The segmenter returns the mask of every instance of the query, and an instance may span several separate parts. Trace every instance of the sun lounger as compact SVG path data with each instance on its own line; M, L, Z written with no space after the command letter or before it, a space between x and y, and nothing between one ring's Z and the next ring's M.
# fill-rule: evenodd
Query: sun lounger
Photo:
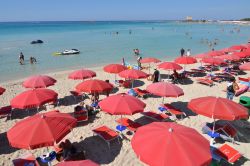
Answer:
M74 116L77 120L77 122L86 121L88 120L88 111L87 110L83 110L83 109L79 111L74 111Z
M117 123L127 127L127 129L133 132L135 132L138 128L142 126L141 124L133 121L127 118L121 118L115 121L117 122Z
M144 99L148 97L151 93L146 90L143 90L139 88L134 88L134 90L137 94L137 96L144 98Z
M248 78L238 77L239 80L245 82L250 82L250 79Z
M201 84L210 86L210 87L214 85L213 80L211 80L207 78L199 78L195 80L198 81L196 82Z
M222 146L218 148L212 147L211 146L212 158L215 160L219 162L222 162L223 160L227 162L228 162L228 166L230 164L234 164L237 160L241 158L242 156L237 150L227 144L223 144Z
M34 165L35 166L39 166L38 161L37 163L36 159L32 154L28 153L29 154L26 154L23 156L17 159L15 159L12 161L14 166L24 166L30 164Z
M149 112L142 112L141 115L142 113L145 117L158 121L165 121L170 120L168 115L167 115L163 113L161 113L159 114L152 111L147 111Z
M122 80L116 80L116 84L121 87L128 88L130 88L132 84L131 80L124 80L126 81Z
M107 143L109 148L110 148L110 142L115 139L118 139L119 138L119 134L115 131L104 125L105 126L102 126L92 130L95 134L99 136Z
M177 117L181 117L182 120L184 115L185 116L187 115L179 109L170 104L161 104L160 107L164 108L170 115L171 113L171 116L175 119L180 119Z
M84 94L80 92L74 91L70 91L70 92L73 96L75 99L76 101L78 97L81 97L83 99L85 95L86 94Z
M1 118L8 117L6 118L10 117L11 119L11 113L12 109L11 106L4 106L6 107L1 107L0 110L0 118Z
M226 125L222 125L216 124L215 127L214 132L218 133L220 138L221 138L226 141L229 141L234 143L235 142L235 138L238 139L237 135L237 131L233 126L228 123L224 124ZM212 133L213 128L213 124L211 123L206 123L202 128L202 132L205 134L207 134L211 136L210 133Z

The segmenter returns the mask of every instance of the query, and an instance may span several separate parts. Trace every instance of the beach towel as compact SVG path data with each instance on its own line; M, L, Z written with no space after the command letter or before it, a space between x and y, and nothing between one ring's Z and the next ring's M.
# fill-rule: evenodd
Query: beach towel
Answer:
M249 88L250 87L244 84L238 84L239 88L235 93L235 96L238 96L248 91Z

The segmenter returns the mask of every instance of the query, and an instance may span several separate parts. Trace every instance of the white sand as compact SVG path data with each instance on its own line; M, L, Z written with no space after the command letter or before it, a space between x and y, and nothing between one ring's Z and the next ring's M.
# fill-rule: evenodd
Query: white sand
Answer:
M93 137L92 129L102 125L106 125L114 129L116 125L115 119L120 118L117 116L113 116L100 112L94 120L84 124L80 127L75 128L72 132L65 137L69 139L73 142L77 142L77 148L86 151L86 157L102 165L117 166L136 166L145 165L136 156L132 148L129 140L132 136L127 134L128 140L123 140L120 144L116 141L111 143L111 149L109 150L107 145L103 140L98 137ZM187 112L185 105L193 98L201 97L211 95L221 97L225 97L226 93L222 91L226 87L226 83L215 83L216 85L212 87L205 86L205 85L194 83L186 85L177 85L184 89L185 95L178 98L169 98L165 99L165 102L175 102L173 104ZM5 121L5 118L0 120L0 165L11 165L12 160L28 152L28 150L22 150L11 148L6 137L6 132L18 121L28 116L28 113L24 111L18 111L13 113L13 119ZM48 74L54 77L57 81L56 85L48 88L55 90L59 94L59 98L64 98L62 104L56 108L62 112L68 113L73 111L75 105L74 98L70 95L69 91L74 89L74 88L80 81L69 80L67 77L69 71L60 73ZM13 81L6 83L2 83L1 86L5 87L6 91L0 98L0 102L1 106L9 105L9 101L16 95L25 90L21 85L22 80L17 81ZM237 144L227 143L235 148L247 158L250 158L250 130L242 127L240 130L240 135L247 143L237 142ZM197 116L190 116L181 121L177 121L177 123L194 128L201 133L201 125L205 122L212 122L212 119L199 115ZM144 100L143 100L147 105L146 110L153 110L157 111L158 105L162 102L162 98L149 98ZM114 75L103 72L101 68L94 68L93 70L97 72L97 78L104 80L108 79L113 81ZM46 147L41 149L31 150L34 155L38 156L49 151ZM140 118L140 122L151 122L143 118L139 113L128 118L135 119ZM144 79L145 84L140 88L145 88L150 82ZM127 92L129 89L119 88L119 92ZM235 102L239 102L239 97L234 97ZM250 165L250 161L246 161L243 165ZM161 71L161 74L167 74L167 71ZM242 95L250 96L249 92ZM250 77L249 73L243 76ZM101 99L106 96L100 96ZM86 102L90 102L88 98ZM236 124L241 124L238 121ZM203 136L209 139L206 135ZM194 81L196 78L192 78ZM247 123L249 124L249 119Z

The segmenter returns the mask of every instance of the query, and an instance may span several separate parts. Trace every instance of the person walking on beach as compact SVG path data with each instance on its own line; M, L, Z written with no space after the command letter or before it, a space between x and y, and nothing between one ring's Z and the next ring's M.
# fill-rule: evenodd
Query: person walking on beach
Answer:
M142 69L141 62L140 62L142 58L140 55L137 59L138 69L141 70Z
M191 56L191 50L189 48L186 53L187 56Z
M182 47L180 51L181 55L182 57L185 53L185 51Z
M152 76L153 83L161 81L160 80L160 73L157 69L153 69L155 70Z
M237 85L235 77L234 77L230 78L230 79L227 85L227 99L232 100L233 100L233 98L235 95L236 90L240 89L239 88L238 83Z

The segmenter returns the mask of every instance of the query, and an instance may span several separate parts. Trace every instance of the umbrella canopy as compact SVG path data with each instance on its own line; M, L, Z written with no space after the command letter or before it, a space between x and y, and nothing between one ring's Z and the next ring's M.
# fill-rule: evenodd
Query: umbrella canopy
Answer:
M38 107L45 104L46 103L56 101L57 99L58 94L52 90L48 89L31 89L33 90L28 90L24 92L21 93L12 99L10 103L11 103L12 108L16 108L23 109L29 108Z
M81 83L80 83L76 86L76 90L79 92L96 93L104 92L107 91L111 91L113 89L113 85L105 81L96 79L91 79L93 80L88 80L84 81Z
M211 57L211 56L204 53L200 54L198 54L193 56L194 58L198 58L202 59L203 58L207 58Z
M224 48L220 50L217 50L224 53L235 52L233 51L228 48Z
M224 51L220 51L218 50L216 51L211 51L204 54L207 54L209 56L219 56L224 54Z
M38 75L36 76L32 76L25 80L22 85L24 86L22 87L29 88L45 88L53 85L57 82L56 81L54 78L44 75Z
M6 89L2 87L0 87L0 95L2 95L5 91Z
M78 70L71 72L73 73L70 73L68 77L69 79L78 80L82 80L87 78L91 78L96 76L96 73L94 71L85 69L80 69L82 70Z
M230 51L234 51L238 50L247 49L247 47L242 45L234 45L228 48Z
M118 75L123 78L130 79L137 79L149 77L147 76L149 75L144 72L139 70L132 69L128 69L126 70L125 70L119 73Z
M83 160L79 161L67 161L61 162L55 166L99 166L99 164L97 164L94 162L90 160Z
M160 64L159 63L158 68L160 68L166 70L182 70L183 69L182 66L179 65L173 62L164 62Z
M140 100L135 97L125 94L116 94L118 95L113 95L106 98L99 102L99 105L102 111L109 113L113 115L131 115L139 112L143 112L143 111L146 106L146 104Z
M245 63L239 66L240 70L248 70L249 72L250 68L250 62L246 62L248 63Z
M179 87L173 84L165 82L156 82L158 83L153 83L147 86L146 90L155 95L163 97L178 97L184 95L184 94L183 90Z
M139 61L142 63L157 63L161 62L159 59L151 57L145 57L147 58L143 58Z
M209 142L200 134L194 129L180 125L176 123L168 122L154 122L147 125L140 127L136 132L131 141L132 147L135 152L139 157L141 161L151 166L190 166L197 165L202 166L209 165L212 159L211 155Z
M68 114L64 113L60 113L59 111L51 111L49 112L35 115L27 118L16 123L7 133L7 137L11 146L17 148L32 149L49 146L53 146L55 142L56 143L57 143L65 136L70 132L72 128L76 126L76 124L77 120Z
M240 52L234 52L232 55L238 56L240 58L248 58L246 57L250 56L250 52L244 51Z
M232 54L227 55L229 54L224 54L226 55L222 55L217 58L220 58L224 60L232 61L236 60L240 60L240 57L236 55Z
M189 56L182 56L184 57L180 57L176 58L174 62L180 64L193 64L197 62L198 61L194 58Z
M121 72L122 71L127 69L127 67L123 65L117 64L110 64L106 66L102 69L106 72L111 73L115 73L116 74Z
M192 110L194 112L214 119L229 120L236 120L246 118L248 118L248 109L243 106L239 104L225 98L216 97L210 96L206 97L204 97L193 99L188 103L188 108Z
M212 65L220 65L225 63L223 59L219 58L215 58L211 57L209 58L204 58L203 57L202 62L211 64Z

